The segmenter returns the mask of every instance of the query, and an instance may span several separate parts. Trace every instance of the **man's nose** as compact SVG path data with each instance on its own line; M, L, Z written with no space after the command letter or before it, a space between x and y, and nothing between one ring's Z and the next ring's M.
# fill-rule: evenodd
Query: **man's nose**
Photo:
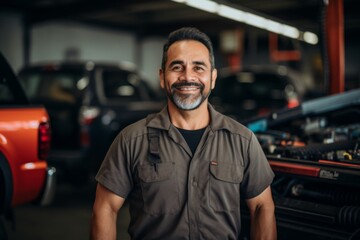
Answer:
M185 68L180 77L180 80L183 81L193 81L195 80L195 76L193 70L192 72L191 68Z

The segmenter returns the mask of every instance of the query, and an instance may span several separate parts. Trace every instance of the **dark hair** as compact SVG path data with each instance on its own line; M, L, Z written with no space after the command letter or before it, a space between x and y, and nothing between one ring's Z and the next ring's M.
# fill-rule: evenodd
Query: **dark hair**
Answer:
M214 69L215 67L215 63L213 49L211 41L208 36L204 33L195 28L191 27L184 27L170 33L168 37L167 42L164 44L163 49L162 64L161 66L163 70L165 70L165 66L167 59L167 53L170 46L174 43L178 41L187 40L193 40L198 41L205 45L206 47L209 51L211 68Z

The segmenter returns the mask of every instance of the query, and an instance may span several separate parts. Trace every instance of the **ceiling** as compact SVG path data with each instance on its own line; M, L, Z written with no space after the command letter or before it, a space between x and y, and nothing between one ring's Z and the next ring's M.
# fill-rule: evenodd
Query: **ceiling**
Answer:
M25 21L30 27L36 24L56 20L72 20L108 28L132 31L140 36L161 35L166 35L171 31L182 26L192 26L197 27L209 34L216 34L225 29L230 29L242 27L249 27L240 23L178 3L167 0L51 0L3 0L0 4L0 10L22 13ZM304 31L311 31L315 33L319 33L321 24L321 20L324 16L322 12L324 0L228 0L217 0L229 5L253 11L299 28ZM357 0L343 0L344 4L344 20L346 32L358 32L360 25L360 17L359 10L353 6L357 4Z

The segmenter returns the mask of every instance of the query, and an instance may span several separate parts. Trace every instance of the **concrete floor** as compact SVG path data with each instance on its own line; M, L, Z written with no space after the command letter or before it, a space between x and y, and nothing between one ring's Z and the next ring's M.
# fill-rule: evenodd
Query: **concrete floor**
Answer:
M5 226L8 236L8 240L89 240L90 220L95 193L95 183L91 183L85 184L79 187L75 187L69 184L59 183L57 189L54 201L50 206L44 207L36 206L28 204L15 208L15 213L16 225L14 230L11 223L5 221ZM127 204L126 203L119 213L117 225L118 234L117 239L126 240L130 240L127 230L129 222L129 216ZM305 235L300 232L295 236L296 232L289 234L278 226L278 240L286 240L290 239L295 240L306 239ZM307 238L320 240L325 238L315 238L315 236L311 236ZM3 240L1 236L0 240Z
M59 183L57 189L54 201L50 206L44 207L40 207L29 204L17 207L15 210L16 225L14 231L11 223L5 221L5 226L9 240L84 240L89 240L90 222L92 207L95 194L95 184L91 183L78 187L74 187L68 184L63 183ZM129 217L127 206L126 204L121 210L118 217L118 239L125 240L129 240L130 238L127 233Z

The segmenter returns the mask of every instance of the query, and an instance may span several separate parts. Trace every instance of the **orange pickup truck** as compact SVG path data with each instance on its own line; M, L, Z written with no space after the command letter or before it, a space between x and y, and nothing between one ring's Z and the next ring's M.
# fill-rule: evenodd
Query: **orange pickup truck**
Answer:
M56 169L49 167L46 160L50 148L51 138L51 132L48 115L44 107L40 106L31 106L28 101L23 90L10 66L7 63L4 57L0 54L0 216L5 217L6 219L14 221L12 211L15 206L26 203L34 202L45 205L50 203L54 194ZM0 222L0 239L6 239L6 233L2 228Z

